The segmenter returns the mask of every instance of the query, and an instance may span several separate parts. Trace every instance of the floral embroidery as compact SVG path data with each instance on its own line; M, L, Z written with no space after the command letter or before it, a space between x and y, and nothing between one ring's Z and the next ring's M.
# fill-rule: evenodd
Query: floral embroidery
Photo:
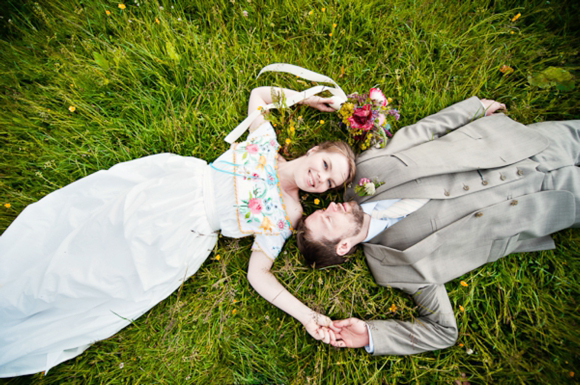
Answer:
M261 224L259 228L265 230L263 231L267 231L271 232L272 230L272 223L268 217L266 217L268 216L264 217Z

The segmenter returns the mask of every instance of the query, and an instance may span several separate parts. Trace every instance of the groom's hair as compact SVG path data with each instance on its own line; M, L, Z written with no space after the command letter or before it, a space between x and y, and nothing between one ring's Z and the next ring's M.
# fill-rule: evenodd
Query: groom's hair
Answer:
M296 239L298 248L304 257L307 264L314 268L323 268L329 266L341 264L347 261L347 258L336 253L336 248L340 239L330 239L314 240L313 235L309 228L306 225L304 216L298 220L296 227ZM355 245L347 254L350 254L357 250Z

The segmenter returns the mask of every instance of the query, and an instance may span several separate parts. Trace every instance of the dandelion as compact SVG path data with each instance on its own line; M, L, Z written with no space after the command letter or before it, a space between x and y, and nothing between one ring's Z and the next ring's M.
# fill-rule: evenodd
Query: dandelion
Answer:
M262 106L258 106L257 109L257 110L261 110L260 111L264 108Z
M294 135L295 133L295 128L293 125L289 127L289 131L291 135Z
M68 106L70 107L68 108L70 112L75 112L76 108L77 107L72 106Z
M390 312L396 312L397 310L397 306L393 303L391 307L389 309Z
M461 286L466 287L469 285L464 281L461 281L460 284Z
M155 22L158 24L160 24L160 22L158 18L155 18Z
M315 205L319 205L320 203L320 201L317 197L315 200L314 198L314 203Z
M118 9L119 7L122 11L123 10L127 7L123 4L122 3L118 4Z
M248 17L248 12L249 11L245 10L242 12L243 16L244 17Z
M313 13L313 11L312 10L307 14L312 15Z
M105 11L107 16L110 16L111 14L112 13L108 10Z
M513 22L514 22L520 18L521 17L521 13L519 13L515 15L511 20Z
M291 143L291 139L287 138L285 141L286 145L290 145Z
M319 122L321 125L325 123L325 121L324 120L320 120L320 122Z
M218 253L215 257L215 260L219 261L221 257Z
M463 311L464 313L465 309L464 307L460 305L459 308L462 313Z
M4 206L6 208L10 208L11 206L11 204L9 203L5 203Z

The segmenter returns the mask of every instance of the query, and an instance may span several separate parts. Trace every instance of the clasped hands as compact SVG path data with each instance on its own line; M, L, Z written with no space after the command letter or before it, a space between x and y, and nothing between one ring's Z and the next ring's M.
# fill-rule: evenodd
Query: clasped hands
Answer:
M324 315L316 314L309 320L303 324L306 329L311 336L316 339L336 347L360 348L369 345L369 336L367 326L365 322L356 318L350 318L342 320L334 321Z

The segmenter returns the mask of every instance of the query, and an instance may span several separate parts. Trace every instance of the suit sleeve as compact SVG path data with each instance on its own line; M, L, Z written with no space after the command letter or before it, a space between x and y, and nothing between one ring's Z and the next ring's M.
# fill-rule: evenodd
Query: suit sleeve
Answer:
M389 140L385 149L390 155L407 149L437 138L470 122L485 115L485 111L482 102L475 96L457 103L442 110L437 113L424 118L412 125L404 127L397 131L391 140Z
M413 294L413 298L418 305L420 316L412 322L394 320L378 321L367 321L371 332L374 348L373 355L406 355L441 349L451 346L456 342L458 334L456 323L452 307L444 285L429 285L422 288Z

